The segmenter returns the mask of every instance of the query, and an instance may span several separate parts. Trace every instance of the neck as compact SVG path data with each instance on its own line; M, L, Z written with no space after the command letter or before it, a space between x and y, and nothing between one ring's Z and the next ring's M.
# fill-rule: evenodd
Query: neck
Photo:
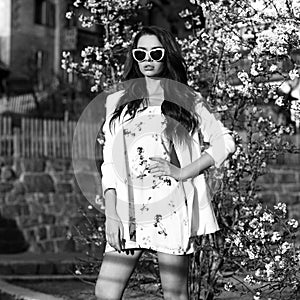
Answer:
M164 99L164 92L161 86L161 82L159 78L155 78L145 77L147 90L148 91L149 99L149 104L150 106L157 105L161 105Z

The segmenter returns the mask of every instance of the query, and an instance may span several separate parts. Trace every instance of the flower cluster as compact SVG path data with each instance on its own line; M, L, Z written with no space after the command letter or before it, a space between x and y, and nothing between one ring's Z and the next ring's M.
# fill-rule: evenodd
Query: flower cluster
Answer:
M273 289L277 285L284 289L289 288L295 290L299 289L300 285L300 281L296 274L299 263L299 255L300 249L295 246L295 236L298 226L297 220L287 218L286 204L279 203L271 209L263 208L259 203L255 206L245 208L241 210L240 220L232 228L231 234L227 236L225 242L230 252L234 258L235 265L239 266L238 271L247 270L243 280L248 285L255 286L261 293L272 285ZM234 285L231 283L231 288L234 289ZM228 283L225 288L228 289Z

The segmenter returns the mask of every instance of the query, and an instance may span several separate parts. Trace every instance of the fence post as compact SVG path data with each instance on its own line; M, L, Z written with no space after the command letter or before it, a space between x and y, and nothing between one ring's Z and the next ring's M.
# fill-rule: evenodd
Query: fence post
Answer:
M21 144L20 135L20 128L14 127L13 130L13 157L17 158L20 157L20 142Z

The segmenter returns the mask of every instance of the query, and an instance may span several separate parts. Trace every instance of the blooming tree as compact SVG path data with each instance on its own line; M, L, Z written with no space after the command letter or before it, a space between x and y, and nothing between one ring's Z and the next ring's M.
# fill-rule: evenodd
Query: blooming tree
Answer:
M269 115L270 107L278 105L289 109L291 104L288 99L278 95L277 90L284 81L293 79L299 75L292 52L300 47L300 2L292 1L262 1L189 1L196 6L194 10L185 9L181 13L188 27L193 29L193 34L180 41L190 70L190 84L200 89L203 80L208 81L207 99L234 132L238 132L242 139L236 135L237 150L221 171L222 185L214 194L214 202L223 230L222 234L200 240L198 257L194 258L193 273L195 277L193 281L201 280L205 288L204 299L213 299L216 292L217 281L225 277L219 271L229 267L231 280L224 285L228 291L236 288L233 282L245 285L247 292L253 293L253 299L261 299L271 297L280 297L285 289L294 294L299 293L299 249L295 244L295 234L299 222L287 217L286 205L279 203L272 208L261 204L259 197L257 179L267 172L270 161L286 151L296 151L293 146L284 141L284 135L291 133L292 128L279 123ZM197 29L199 9L206 15L206 23L204 28ZM196 299L201 296L198 282L192 286L192 294L197 294Z
M213 299L216 294L221 291L219 283L227 290L235 291L241 284L245 286L246 292L252 294L254 299L281 299L283 293L298 294L300 285L299 271L300 259L300 249L294 244L299 222L288 217L286 204L278 203L273 207L262 202L259 192L258 179L268 172L269 163L280 154L298 150L284 139L285 135L293 134L295 129L280 122L270 114L270 108L278 107L290 109L291 103L287 97L278 95L277 91L283 82L299 77L299 70L292 53L300 47L300 1L282 0L264 0L240 1L228 0L210 1L190 0L192 7L184 9L180 14L191 33L186 38L178 39L188 66L189 84L204 95L211 106L227 126L232 130L236 140L237 150L225 163L220 170L210 170L210 178L214 181L221 178L221 185L213 191L213 201L220 224L223 229L220 233L195 239L198 251L194 255L191 270L190 290L192 299ZM86 27L97 23L106 28L102 47L88 47L81 53L82 59L79 63L71 61L68 53L64 53L63 66L70 71L74 69L85 76L89 76L94 80L91 89L95 91L104 89L119 80L122 70L122 64L128 43L138 26L131 20L142 8L140 1L91 1L74 1L74 7L83 6L86 10L86 14L78 17ZM293 107L295 114L299 119L299 107ZM205 15L205 20L199 17Z

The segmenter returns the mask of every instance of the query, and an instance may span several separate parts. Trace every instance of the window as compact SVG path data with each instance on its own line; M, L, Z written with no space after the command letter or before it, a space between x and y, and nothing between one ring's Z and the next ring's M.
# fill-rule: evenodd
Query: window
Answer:
M35 23L38 24L47 26L53 28L55 27L55 4L51 2L48 0L35 0L35 14L34 19L35 17Z
M46 23L46 0L35 0L35 23L43 25L47 24Z
M46 22L48 26L54 28L55 26L55 5L53 3L49 2L47 2L47 9Z
M40 70L41 69L43 68L45 61L45 54L43 50L37 50L35 54L35 61L36 69Z
M33 64L34 70L34 78L33 76L36 86L37 90L43 90L47 81L47 78L49 78L49 73L50 69L49 62L49 52L45 50L39 49L34 52L34 66Z

